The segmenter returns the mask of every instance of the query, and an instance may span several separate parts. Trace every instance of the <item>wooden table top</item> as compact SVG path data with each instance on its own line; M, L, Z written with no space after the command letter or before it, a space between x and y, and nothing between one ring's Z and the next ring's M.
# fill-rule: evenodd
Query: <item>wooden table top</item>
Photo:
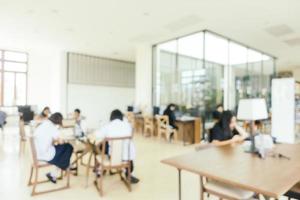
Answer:
M242 145L231 146L215 147L205 149L191 153L163 160L162 163L184 170L201 175L239 188L248 190L271 197L278 198L288 191L295 184L300 181L300 144L282 144L276 146L275 151L289 157L290 159L275 157L267 157L266 159L262 159L255 155L244 152Z

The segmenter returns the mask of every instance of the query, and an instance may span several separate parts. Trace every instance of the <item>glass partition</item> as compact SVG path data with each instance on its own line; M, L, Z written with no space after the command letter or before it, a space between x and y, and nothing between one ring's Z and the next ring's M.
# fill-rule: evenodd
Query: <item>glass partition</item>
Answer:
M226 109L236 110L238 102L241 98L259 97L265 97L270 107L271 83L271 79L275 72L275 58L271 56L209 31L203 31L197 33L175 39L170 41L155 45L153 49L154 57L153 84L153 105L163 107L170 103L174 103L179 106L180 114L196 116L202 116L208 121L212 119L212 112L218 104L223 104Z

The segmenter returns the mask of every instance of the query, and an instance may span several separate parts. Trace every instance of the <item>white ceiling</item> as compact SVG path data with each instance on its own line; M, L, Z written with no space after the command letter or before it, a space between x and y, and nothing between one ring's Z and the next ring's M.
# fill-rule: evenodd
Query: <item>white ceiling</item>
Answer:
M0 48L8 47L18 49L29 49L36 45L40 46L49 45L68 51L73 51L134 61L135 57L135 46L141 43L148 43L152 44L172 38L200 30L207 29L211 30L278 57L278 67L291 67L300 66L300 39L300 0L294 0L163 0L42 0L0 0Z

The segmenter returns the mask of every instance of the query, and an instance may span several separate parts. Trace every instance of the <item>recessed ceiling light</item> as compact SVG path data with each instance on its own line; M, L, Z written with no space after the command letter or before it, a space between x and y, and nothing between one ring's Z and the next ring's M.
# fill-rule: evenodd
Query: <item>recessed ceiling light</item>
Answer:
M150 13L148 12L144 12L143 15L146 16L150 16Z
M35 10L31 9L30 9L26 11L26 14L31 15L35 13Z
M300 37L296 38L295 38L283 41L285 42L285 43L292 47L299 46L300 46Z
M72 28L66 28L65 30L68 32L74 32L74 29Z
M288 25L282 24L283 25L279 25L271 26L266 28L265 31L274 36L277 37L283 36L294 32Z
M183 17L171 22L164 27L170 31L175 31L186 28L186 27L193 26L202 22L202 19L200 18L196 15L190 15Z
M51 12L54 14L58 14L59 12L59 10L55 9L51 9Z

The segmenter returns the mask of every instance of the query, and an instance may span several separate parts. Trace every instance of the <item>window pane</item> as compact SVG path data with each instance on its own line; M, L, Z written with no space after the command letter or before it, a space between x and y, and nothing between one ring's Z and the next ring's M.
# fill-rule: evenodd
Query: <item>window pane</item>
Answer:
M247 62L247 48L236 43L232 42L230 42L229 45L229 61L230 65L237 65L237 66L242 64L246 64Z
M5 61L6 60L16 61L23 62L27 62L27 55L26 53L14 52L9 51L5 51L4 54Z
M26 74L18 73L16 75L16 105L25 105L26 103Z
M229 104L228 102L229 109L235 110L237 107L239 100L243 98L247 98L247 93L249 86L249 82L250 82L248 74L247 54L248 50L247 48L241 45L234 42L230 42L229 47L229 56L230 60L229 61L230 65L229 72L230 76L229 77L229 97Z
M178 42L178 54L190 57L190 58L203 59L203 35L205 35L201 32L202 33L199 33L184 37L179 39Z
M7 106L11 106L15 105L14 95L15 93L15 74L10 72L5 72L4 75L4 105Z
M9 62L4 62L4 70L7 71L23 72L26 72L27 70L27 64L23 63Z
M210 33L205 33L205 59L206 61L210 61L214 63L222 64L223 65L227 65L228 63L228 40L215 35Z
M157 83L156 92L156 105L165 105L169 103L169 102L173 102L178 103L176 102L180 99L179 98L178 75L176 66L177 40L174 40L158 45L157 59L156 70L156 85Z
M248 49L248 63L255 62L261 62L262 58L262 54L254 50L250 49Z

